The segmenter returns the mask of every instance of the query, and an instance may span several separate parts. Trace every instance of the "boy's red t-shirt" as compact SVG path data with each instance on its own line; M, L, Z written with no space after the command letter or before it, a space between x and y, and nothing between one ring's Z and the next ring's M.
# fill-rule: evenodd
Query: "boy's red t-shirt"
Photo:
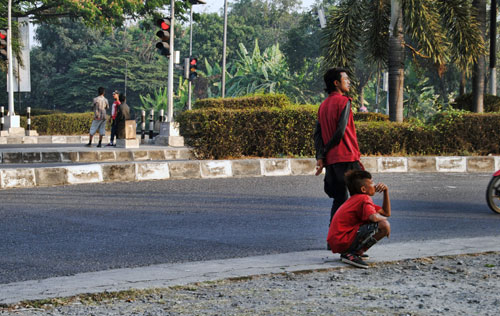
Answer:
M370 196L366 194L355 194L346 201L336 212L331 222L328 234L327 241L330 246L333 253L343 253L349 248L355 239L356 234L360 226L370 222L369 217L382 208L374 204Z

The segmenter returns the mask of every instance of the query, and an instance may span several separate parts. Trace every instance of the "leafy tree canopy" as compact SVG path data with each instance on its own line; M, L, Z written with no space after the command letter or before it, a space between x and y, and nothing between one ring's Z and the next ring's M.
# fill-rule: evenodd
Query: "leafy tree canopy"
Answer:
M86 25L99 28L101 27L122 26L127 18L135 19L146 16L160 16L160 10L171 4L171 0L150 0L146 1L138 0L18 0L14 0L13 3L12 13L13 17L29 17L35 23L58 23L60 17L66 17L73 20L77 19L81 19ZM185 1L175 1L176 11L181 14L185 13L186 9L190 4ZM7 12L7 1L0 1L0 12ZM6 25L6 15L0 21L0 25Z

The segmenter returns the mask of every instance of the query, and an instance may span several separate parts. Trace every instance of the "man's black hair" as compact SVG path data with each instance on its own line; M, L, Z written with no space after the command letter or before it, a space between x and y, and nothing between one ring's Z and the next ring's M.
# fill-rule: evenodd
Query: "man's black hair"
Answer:
M348 73L346 69L340 68L330 68L324 75L324 80L326 87L325 91L329 94L332 92L336 91L336 87L334 84L334 80L340 81L341 79L341 73L343 72Z
M99 87L98 90L98 95L103 95L105 92L105 88L103 87Z
M372 179L372 175L367 171L361 170L349 170L345 175L345 181L349 191L350 195L358 194L362 193L360 188L364 185L364 180L368 179Z
M120 93L119 96L119 101L121 102L125 102L126 98L126 95L122 93Z

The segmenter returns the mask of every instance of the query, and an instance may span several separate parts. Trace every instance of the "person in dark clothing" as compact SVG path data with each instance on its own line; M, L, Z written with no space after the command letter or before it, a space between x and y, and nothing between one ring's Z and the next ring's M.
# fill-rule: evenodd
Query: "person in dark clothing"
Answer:
M316 170L316 175L320 175L325 167L324 189L325 193L333 200L330 217L329 224L338 208L348 199L348 192L344 178L345 173L350 170L362 170L363 168L360 162L360 156L353 116L351 109L351 99L346 95L349 91L350 87L350 81L346 70L339 68L332 68L327 71L324 76L324 80L326 85L326 91L329 95L320 106L318 112L318 119L314 135L317 165Z
M117 108L116 121L116 127L117 139L125 139L125 121L130 119L130 111L129 107L126 102L126 96L122 93L121 92L119 96L120 106L119 104Z

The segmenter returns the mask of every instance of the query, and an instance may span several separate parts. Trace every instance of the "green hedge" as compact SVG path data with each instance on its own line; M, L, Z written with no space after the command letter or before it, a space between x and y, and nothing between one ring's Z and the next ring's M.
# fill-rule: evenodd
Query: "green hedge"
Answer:
M196 155L201 159L237 158L247 156L269 157L296 156L314 157L314 147L312 136L316 120L318 106L306 105L287 105L280 107L267 107L236 109L211 108L182 112L176 119L180 124L181 133L185 138L186 144L193 147ZM417 125L409 123L395 123L387 121L387 116L373 113L359 113L355 114L357 134L360 150L363 155L441 155L500 154L500 113L478 114L455 111L438 115L430 125Z
M89 133L90 128L93 118L93 112L88 112L86 113L79 113L65 114L63 113L47 115L33 115L31 118L31 129L36 130L39 135L84 135ZM21 115L21 127L27 128L27 118ZM107 130L109 130L109 123L107 123Z
M290 101L286 95L280 94L265 95L261 94L248 97L230 98L217 98L201 99L196 101L193 106L193 109L222 108L227 109L239 109L252 108L273 107L282 108L290 105Z
M473 97L471 93L468 93L461 96L457 97L453 103L452 102L452 107L456 109L469 111L472 112L474 111L473 104ZM484 112L500 112L500 97L488 94L484 94Z
M314 148L311 140L314 124L310 123L316 120L317 107L302 107L290 106L285 108L235 109L231 110L221 109L211 109L187 111L177 116L177 120L180 125L181 135L185 137L186 144L193 147L197 158L204 159L234 158L245 156L272 157L287 155L312 156Z

